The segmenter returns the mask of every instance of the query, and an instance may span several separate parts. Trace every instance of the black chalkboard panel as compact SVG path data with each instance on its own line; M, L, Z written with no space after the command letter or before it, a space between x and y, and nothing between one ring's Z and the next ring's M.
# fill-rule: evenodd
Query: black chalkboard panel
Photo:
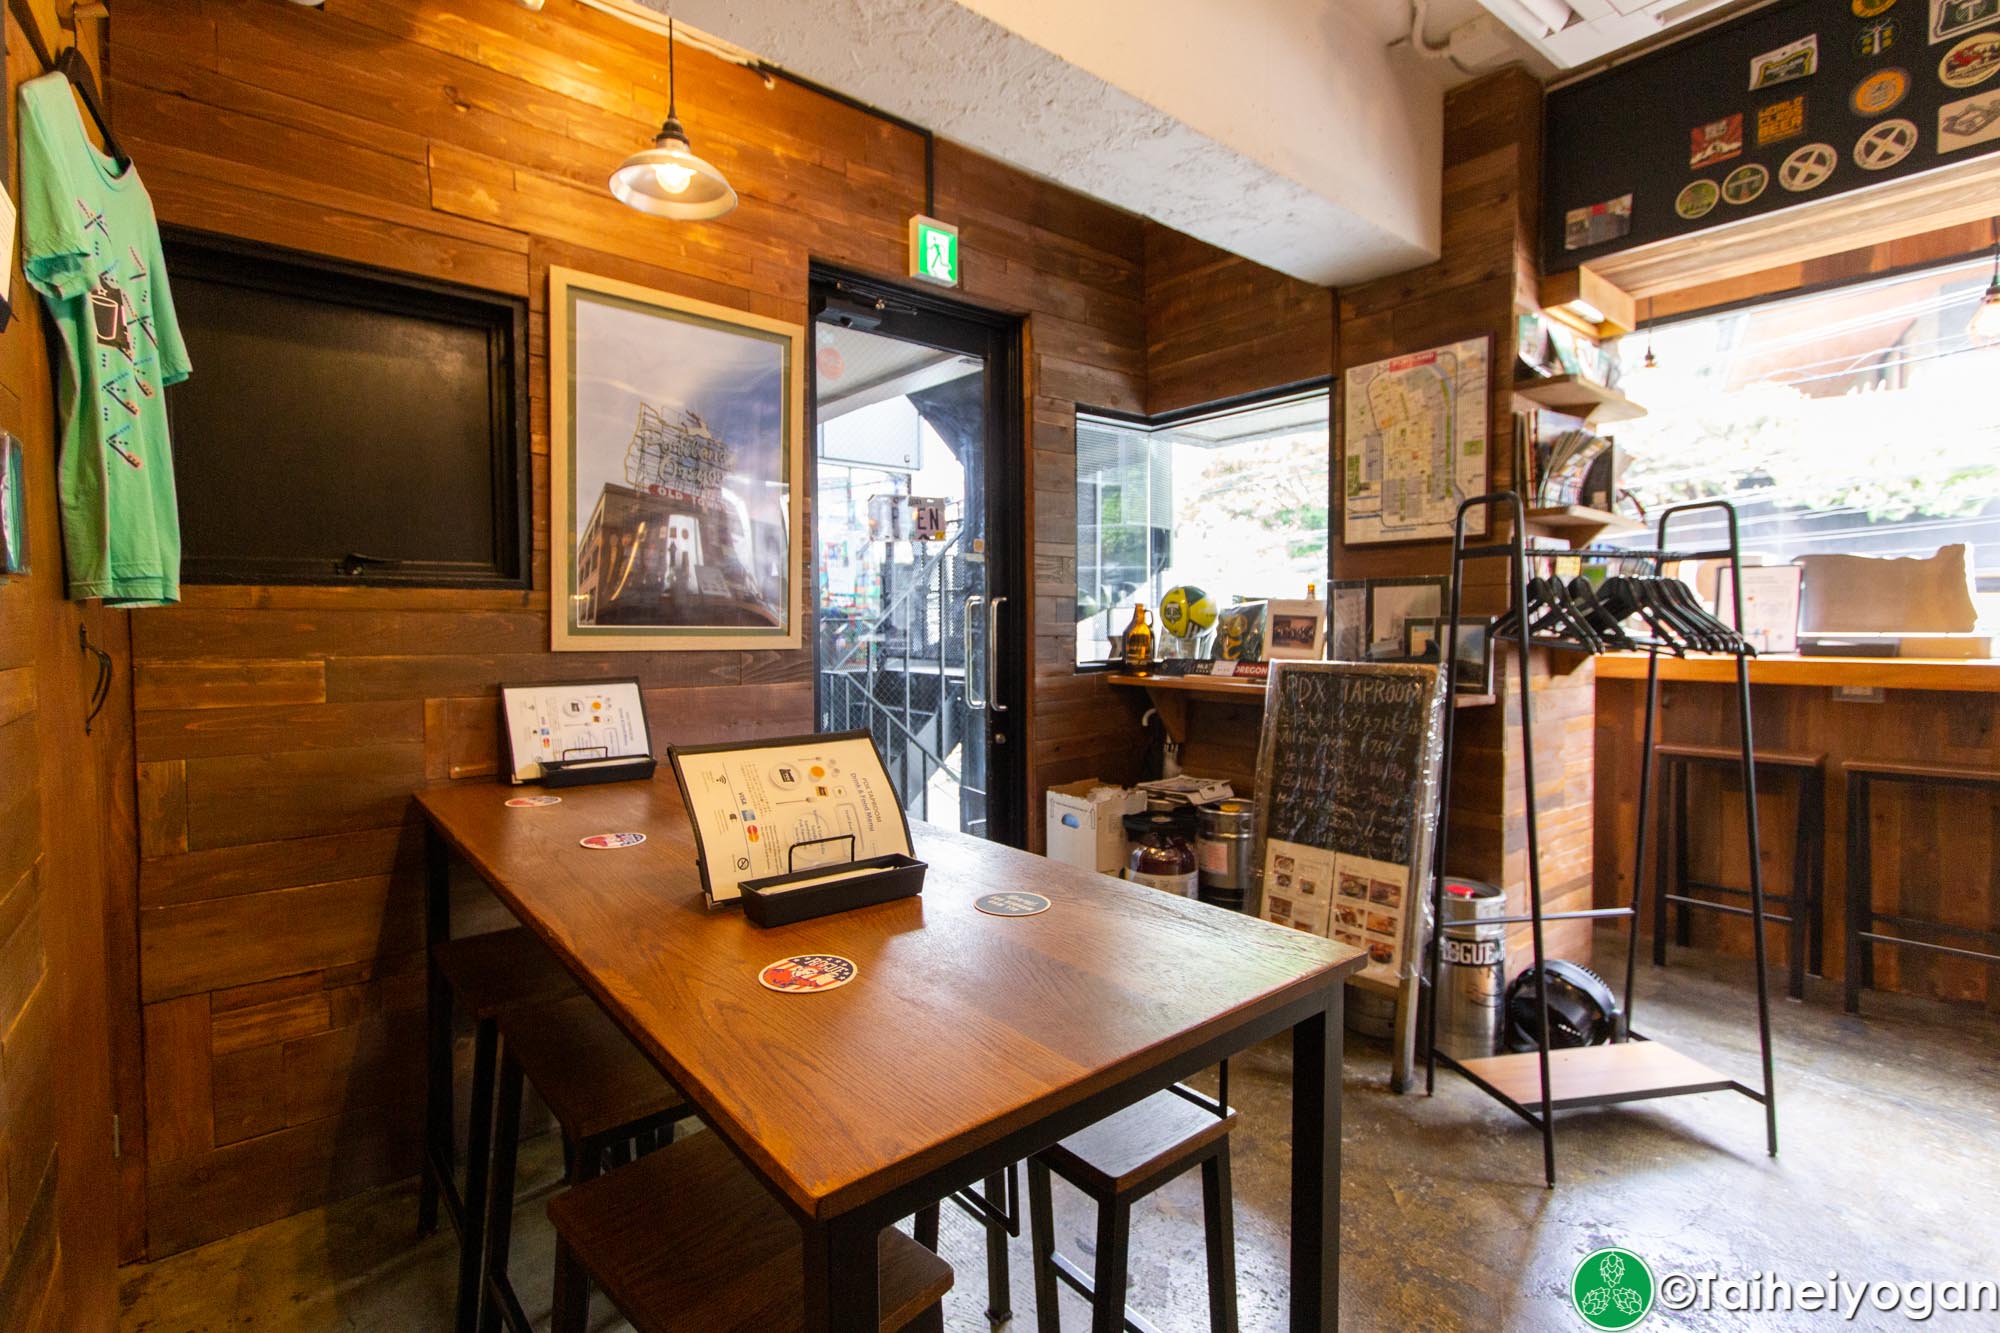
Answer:
M1265 837L1406 866L1418 858L1421 828L1434 813L1440 713L1436 667L1348 663L1274 663L1266 709L1266 740L1260 762L1259 791L1265 794Z
M1553 273L1616 252L2000 151L2000 0L1783 0L1751 14L1549 94L1545 106L1543 268ZM1630 228L1621 236L1604 216L1572 233L1571 213L1614 201L1630 194ZM1753 66L1765 57L1767 84L1753 89ZM1713 204L1693 217L1709 189ZM1884 166L1863 167L1856 154Z

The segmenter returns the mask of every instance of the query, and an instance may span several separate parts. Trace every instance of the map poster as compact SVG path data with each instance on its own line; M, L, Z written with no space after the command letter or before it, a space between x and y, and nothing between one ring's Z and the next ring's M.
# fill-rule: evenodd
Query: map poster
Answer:
M512 783L541 781L543 761L604 760L651 755L651 743L638 679L503 687L502 704Z
M1488 460L1490 338L1482 337L1351 368L1346 372L1344 418L1344 539L1347 545L1449 538L1459 504L1487 490ZM1468 515L1468 535L1483 535L1487 525L1483 508Z
M712 903L736 900L744 881L913 851L906 819L869 733L864 730L717 746L673 748L672 761L696 838L704 885Z

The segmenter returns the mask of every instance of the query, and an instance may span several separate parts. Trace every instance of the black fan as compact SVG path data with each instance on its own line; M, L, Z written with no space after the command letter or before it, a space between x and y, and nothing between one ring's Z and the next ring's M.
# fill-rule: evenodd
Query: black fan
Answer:
M1611 988L1599 977L1581 964L1554 958L1545 962L1551 1049L1576 1048L1624 1039L1623 1012ZM1519 1053L1538 1049L1539 1022L1534 967L1525 968L1508 987L1506 998L1507 1050Z

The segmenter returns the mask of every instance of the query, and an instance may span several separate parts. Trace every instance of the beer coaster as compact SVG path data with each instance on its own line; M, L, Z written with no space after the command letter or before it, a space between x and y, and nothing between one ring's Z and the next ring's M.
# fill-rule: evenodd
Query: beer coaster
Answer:
M638 832L594 834L580 840L580 845L586 848L598 850L621 849L638 845L646 841L646 835Z
M1052 905L1051 900L1044 896L1028 892L1001 892L985 895L977 899L974 904L976 910L989 915L1005 917L1022 917L1035 915L1047 911Z
M767 989L782 993L813 993L837 988L852 980L858 972L857 965L851 960L837 955L797 955L778 960L762 969L758 977L759 983Z
M505 803L508 807L521 808L538 808L556 805L561 803L561 797L550 795L534 795L510 798Z

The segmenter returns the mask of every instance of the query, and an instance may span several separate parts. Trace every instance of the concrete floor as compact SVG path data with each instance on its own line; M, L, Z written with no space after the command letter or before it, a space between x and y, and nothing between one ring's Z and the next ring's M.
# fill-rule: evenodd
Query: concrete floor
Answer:
M1358 1037L1348 1040L1342 1246L1342 1320L1348 1329L1583 1329L1566 1296L1573 1267L1588 1250L1617 1243L1666 1270L1895 1281L1996 1279L1993 1245L2000 1222L2000 1020L1981 1012L1871 995L1862 1020L1842 1016L1836 991L1825 986L1800 1004L1773 1001L1783 1156L1765 1156L1760 1108L1732 1092L1571 1114L1559 1121L1557 1190L1542 1188L1538 1136L1455 1076L1442 1076L1436 1098L1388 1092L1386 1051ZM454 1250L450 1234L413 1242L414 1182L400 1183L125 1273L122 1327L132 1333L192 1333L246 1329L397 1333L446 1327ZM1233 1064L1232 1095L1243 1112L1234 1147L1242 1329L1284 1328L1289 1051L1273 1043ZM1748 1082L1756 1073L1754 1007L1745 964L1683 953L1669 972L1640 966L1639 1029ZM1168 1331L1206 1328L1198 1177L1173 1183L1142 1206L1133 1237L1133 1307ZM513 1262L525 1303L538 1316L546 1310L551 1241L542 1205L554 1187L555 1154L546 1137L528 1146ZM984 1333L985 1267L980 1232L960 1212L946 1208L942 1246L959 1275L946 1309L953 1333ZM1647 1328L1906 1327L1902 1314L1752 1316L1655 1311ZM1058 1243L1087 1265L1093 1217L1081 1199L1057 1182ZM1013 1331L1035 1327L1026 1237L1013 1242ZM1937 1315L1943 1327L2000 1328L2000 1315ZM1600 937L1600 971L1620 976L1617 940ZM1064 1326L1088 1327L1084 1303L1065 1292ZM624 1327L601 1299L593 1304L598 1329Z

